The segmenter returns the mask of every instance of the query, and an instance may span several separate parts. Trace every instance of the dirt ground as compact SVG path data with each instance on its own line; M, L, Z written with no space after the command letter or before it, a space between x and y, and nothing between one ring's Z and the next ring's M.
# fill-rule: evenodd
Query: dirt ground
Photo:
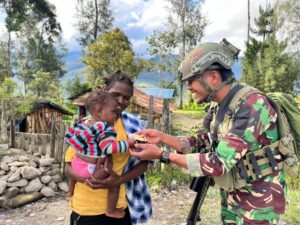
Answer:
M68 199L65 194L59 193L54 198L44 198L38 201L16 209L0 209L0 224L11 225L23 225L24 223L27 225L65 225L69 224L69 216L71 212ZM151 221L146 225L182 225L186 224L186 219L192 203L195 197L195 193L189 190L188 185L184 186L180 186L175 190L171 191L166 189L160 191L159 193L151 192L153 204L153 215ZM210 218L204 214L218 215L218 212L213 212L219 210L219 207L216 207L217 203L215 199L213 200L208 197L205 201L202 209L203 213L202 220L200 224L204 225L211 224L220 224L218 218ZM189 117L175 113L172 118L172 122L178 124L183 131L188 131L200 121ZM207 194L214 196L213 189Z
M58 193L54 198L45 198L35 202L16 209L0 210L0 224L11 225L69 225L69 216L71 211L67 197L63 194ZM180 186L175 190L171 191L166 189L162 190L158 193L151 193L153 204L153 216L147 225L185 225L187 216L195 196L194 192L189 190L187 185L185 186ZM211 216L213 215L218 215L219 208L217 200L212 198L217 192L212 188L209 192L201 211L202 220L198 225L220 224L219 219Z

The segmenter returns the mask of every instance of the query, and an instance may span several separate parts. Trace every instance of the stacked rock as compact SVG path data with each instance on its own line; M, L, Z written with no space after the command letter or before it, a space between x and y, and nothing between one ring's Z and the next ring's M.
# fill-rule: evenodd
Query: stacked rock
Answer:
M59 164L55 164L53 158L47 158L36 154L34 155L28 155L6 156L3 157L0 162L0 207L9 207L9 201L19 195L29 193L34 193L38 192L42 194L42 196L49 197L55 196L56 192L61 191L68 192L68 187L67 183L63 181L62 176L62 171L59 167Z

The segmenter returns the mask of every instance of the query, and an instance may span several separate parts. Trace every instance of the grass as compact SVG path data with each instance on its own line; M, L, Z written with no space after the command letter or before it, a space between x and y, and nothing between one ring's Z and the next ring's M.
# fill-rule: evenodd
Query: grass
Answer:
M287 203L286 211L283 217L283 221L284 221L289 225L299 225L300 223L300 218L299 214L300 210L300 191L298 190L289 190L288 192L287 199L288 205Z
M281 220L285 222L280 223L282 224L295 225L300 225L300 215L299 217L300 209L300 170L298 176L292 177L287 176L286 179L289 188L287 196L287 204L285 213ZM217 187L213 187L215 188L210 188L205 199L205 201L201 210L202 214L203 214L201 224L220 224L219 218L220 208L220 198ZM204 112L203 110L177 110L173 112L176 115L186 116L193 119L197 120L203 118ZM172 135L191 135L191 130L187 130L183 129L184 126L185 125L177 121L172 121ZM169 176L171 175L167 173L163 176L167 176L169 181L173 178ZM182 176L175 175L178 176L180 180ZM158 180L158 178L153 178L153 180ZM182 180L185 180L187 176L185 174L185 178ZM184 117L180 119L184 121ZM215 207L210 207L213 205Z
M166 165L162 164L162 167L160 171L150 171L146 172L147 181L150 186L153 186L158 185L162 187L168 187L170 186L172 181L176 179L177 184L184 184L189 182L190 178L183 170L178 167L174 165Z
M185 115L183 116L188 116L193 119L199 119L203 118L203 117L205 113L204 111L198 110L176 110L172 111L172 113L176 114Z

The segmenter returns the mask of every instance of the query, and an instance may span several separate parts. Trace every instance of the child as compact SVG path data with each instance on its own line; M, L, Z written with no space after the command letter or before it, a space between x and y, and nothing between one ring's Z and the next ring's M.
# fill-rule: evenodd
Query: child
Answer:
M92 174L95 179L103 179L109 175L102 169L95 171L97 160L101 160L101 164L103 164L107 155L112 154L126 152L130 148L134 147L135 139L129 139L122 141L115 141L116 133L113 126L117 118L118 105L114 98L109 93L101 91L95 91L88 96L85 104L86 110L90 112L91 116L89 119L83 119L75 123L74 127L69 129L65 137L64 141L73 147L77 152L71 163L74 172L78 175L85 178L90 178ZM119 187L115 187L109 190L108 195L108 203L107 210L105 214L110 217L117 218L122 218L125 214L123 210L116 208L119 192ZM75 187L75 181L70 179L69 184L69 195L72 195Z

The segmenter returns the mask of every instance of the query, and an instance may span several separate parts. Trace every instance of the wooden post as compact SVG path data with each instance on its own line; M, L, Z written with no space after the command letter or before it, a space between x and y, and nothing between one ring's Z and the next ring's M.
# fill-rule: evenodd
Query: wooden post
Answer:
M6 112L7 108L7 100L5 99L1 99L1 105L2 109L1 122L0 139L1 142L4 143L8 143L8 139L7 126L7 116Z
M65 126L63 122L61 121L60 123L59 132L57 140L58 146L57 144L57 149L55 157L55 161L57 161L60 165L61 166L63 154L64 135L65 133Z
M68 149L68 145L67 144L63 144L63 151L62 162L63 172L63 176L64 178L66 174L65 173L65 162L64 158L67 150ZM65 131L69 129L71 125L70 122L67 122L65 125Z
M153 119L154 115L153 117L154 105L154 101L153 96L150 96L149 101L148 117L148 123L147 128L153 128L154 126Z
M12 114L10 122L11 141L10 146L11 148L15 148L16 146L15 138L16 134L15 127L15 109L13 104L12 107Z
M166 99L163 100L163 104L162 121L162 131L165 133L170 134L170 118L169 101Z
M50 147L50 157L53 158L54 158L55 148L55 143L56 131L55 127L56 129L55 125L56 121L55 123L55 117L53 114L51 122L51 132Z
M24 149L24 146L26 146L26 139L24 133L20 132L18 133L19 139L18 140L18 144L17 148Z

